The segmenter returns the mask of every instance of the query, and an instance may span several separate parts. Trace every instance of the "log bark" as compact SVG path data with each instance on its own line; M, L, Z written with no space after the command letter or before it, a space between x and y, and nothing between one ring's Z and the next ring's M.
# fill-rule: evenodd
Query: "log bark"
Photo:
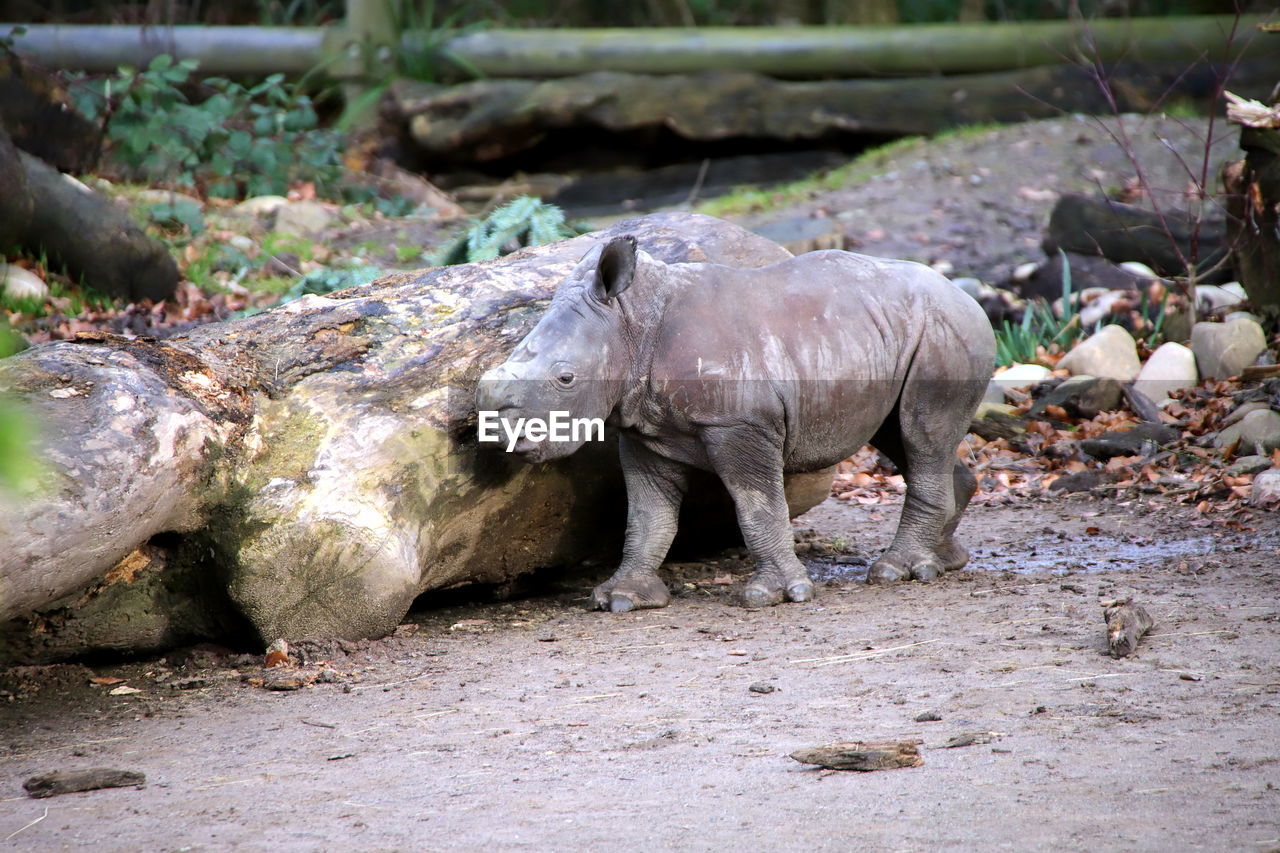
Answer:
M29 226L33 209L33 203L27 183L26 175L18 150L11 140L4 127L0 125L0 247L8 248L17 245Z
M665 130L691 141L706 142L733 138L803 140L845 135L896 136L933 133L951 127L1055 117L1064 113L1113 114L1091 73L1075 65L1055 65L1004 73L904 79L785 82L739 70L668 76L604 72L546 81L491 78L454 87L399 80L392 89L399 118L427 160L439 164L485 163L510 157L546 141L554 149L555 135L598 129L617 134ZM1108 70L1120 111L1146 111L1170 96L1180 96L1208 110L1217 82L1229 74L1226 68L1204 63L1195 67L1122 64ZM1280 71L1280 60L1268 58L1242 62L1231 75L1233 89L1267 92Z
M1246 153L1245 159L1227 165L1223 171L1236 272L1253 305L1260 308L1280 305L1280 129L1242 127L1240 146Z
M1057 63L1082 52L1108 63L1125 57L1190 64L1207 55L1219 59L1235 18L1230 15L1072 21L915 25L892 27L770 27L488 29L439 42L435 57L442 68L454 55L485 76L555 77L604 70L650 73L691 73L714 67L755 71L776 76L813 77L903 74L952 74ZM16 47L44 66L110 73L123 64L144 65L163 52L180 59L196 59L204 73L253 75L277 72L302 74L361 39L346 28L206 26L147 27L102 25L31 25ZM438 42L438 34L410 31L403 34L402 45L407 51ZM1248 33L1263 16L1250 15L1239 18L1239 32ZM1242 37L1236 43L1237 52L1261 53L1261 47Z
M1199 221L1174 210L1165 210L1162 217L1153 211L1107 199L1065 194L1057 203L1052 211L1044 244L1045 251L1052 255L1060 249L1081 254L1102 256L1114 262L1138 261L1152 268L1157 274L1167 276L1187 276L1189 263L1202 273L1198 280L1204 284L1230 280L1231 268L1223 262L1227 253L1226 224L1220 219L1204 218Z
M67 612L102 586L104 573L147 578L147 570L120 571L141 544L180 541L163 563L222 589L261 639L382 636L392 630L418 594L468 582L502 582L538 568L617 558L624 521L621 476L612 442L593 443L563 462L530 467L475 442L474 383L483 370L501 361L532 326L558 281L598 240L633 233L645 250L667 261L708 260L740 266L760 266L789 256L780 246L728 223L695 214L668 214L620 223L607 231L521 252L504 260L401 274L327 297L309 296L255 317L202 327L159 344L111 337L36 347L0 363L0 383L26 401L43 424L47 485L41 494L0 507L0 617ZM792 479L794 509L802 511L826 497L829 473ZM729 505L694 498L689 502L699 527L724 529Z
M1096 56L1102 61L1172 62L1185 66L1207 55L1222 60L1228 33L1235 23L1234 15L1164 18L888 26L831 27L651 29L647 28L486 30L453 38L443 48L490 77L559 77L603 70L655 74L683 74L714 69L750 71L781 77L804 78L839 76L918 75L974 73L1057 64L1065 57ZM1235 55L1263 53L1248 37L1236 40ZM1241 20L1241 32L1261 17L1249 16Z
M108 295L134 300L148 299L158 301L172 295L180 278L178 267L165 246L149 237L125 212L111 201L31 155L19 152L30 193L35 202L29 223L21 240L23 247L46 252L54 264L63 266L71 276Z

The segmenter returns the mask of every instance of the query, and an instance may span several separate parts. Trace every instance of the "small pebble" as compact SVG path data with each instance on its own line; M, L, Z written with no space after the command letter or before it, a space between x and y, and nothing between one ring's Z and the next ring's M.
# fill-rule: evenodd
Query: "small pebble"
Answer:
M752 692L762 694L768 694L776 691L777 688L772 684L764 681L760 681L751 684L748 689Z

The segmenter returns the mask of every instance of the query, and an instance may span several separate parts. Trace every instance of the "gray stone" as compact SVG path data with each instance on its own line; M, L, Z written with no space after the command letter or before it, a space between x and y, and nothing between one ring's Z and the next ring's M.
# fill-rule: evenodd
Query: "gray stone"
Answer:
M1240 457L1227 468L1225 474L1232 476L1239 476L1256 474L1272 467L1270 456L1260 455L1248 455Z
M960 277L952 280L953 284L976 300L981 300L983 283L979 279L971 277Z
M1251 505L1272 507L1280 505L1280 468L1271 468L1256 475L1253 481L1250 497Z
M1252 412L1257 411L1270 409L1270 405L1266 402L1260 400L1242 404L1235 409L1222 419L1219 424L1220 428L1225 428L1238 422L1243 418Z
M1114 324L1106 326L1070 351L1058 364L1059 369L1067 369L1072 375L1089 375L1094 377L1115 379L1123 382L1135 379L1141 368L1133 338L1124 328Z
M1198 323L1193 327L1191 337L1191 348L1194 352L1200 376L1204 378L1221 379L1240 375L1244 368L1253 364L1266 347L1266 338L1260 325L1252 319L1240 317L1225 323Z
M1153 401L1159 403L1175 391L1194 387L1198 380L1195 356L1189 348L1176 342L1167 342L1159 347L1150 357L1139 373L1135 382L1135 388Z
M1237 422L1222 430L1214 440L1214 446L1220 449L1235 446L1238 452L1245 454L1267 454L1280 447L1280 414L1269 409L1252 411Z
M310 238L319 237L336 222L339 216L326 205L313 201L297 201L281 207L276 211L274 229L278 232Z

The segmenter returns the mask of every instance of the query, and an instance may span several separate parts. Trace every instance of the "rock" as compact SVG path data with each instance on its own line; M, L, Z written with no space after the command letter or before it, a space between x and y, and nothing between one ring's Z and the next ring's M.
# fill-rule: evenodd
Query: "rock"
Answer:
M1104 460L1119 456L1149 456L1160 446L1176 440L1179 436L1178 431L1171 427L1160 424L1144 423L1124 431L1111 431L1092 439L1086 439L1080 442L1081 451L1094 458Z
M1044 412L1048 406L1059 406L1075 417L1091 418L1103 411L1109 411L1119 408L1123 392L1120 382L1114 379L1102 378L1086 375L1079 375L1068 378L1043 397L1039 399L1028 414L1033 416Z
M1140 295L1130 290L1089 289L1080 293L1079 304L1079 321L1083 329L1091 329L1105 323L1118 323L1129 319L1129 313L1140 305Z
M1226 469L1225 473L1230 476L1244 476L1257 474L1272 467L1271 457L1263 455L1247 455L1239 457Z
M1224 428L1228 426L1233 425L1252 412L1262 410L1266 410L1270 409L1270 404L1259 399L1255 401L1244 403L1236 408L1221 420L1219 424L1220 428Z
M258 218L270 216L289 203L288 199L282 196L274 195L264 195L247 199L234 206L230 211L231 215Z
M1140 371L1135 382L1135 388L1154 402L1159 403L1175 391L1194 387L1198 380L1195 356L1190 348L1175 342L1167 342L1158 347Z
M1266 347L1266 338L1260 325L1250 318L1238 318L1226 323L1201 322L1193 325L1191 337L1191 348L1194 353L1200 377L1212 379L1222 379L1240 375L1244 368L1252 365Z
M1222 310L1243 302L1246 297L1244 289L1237 281L1221 285L1202 285L1195 288L1196 304L1199 311L1205 313Z
M982 293L983 283L979 279L971 277L960 277L952 280L953 285L959 288L976 301L980 301Z
M1067 353L1057 366L1061 369L1067 369L1072 375L1089 375L1094 377L1115 379L1123 382L1132 380L1139 374L1141 367L1134 340L1128 332L1118 325L1108 325Z
M1052 374L1048 368L1041 365L1017 363L994 375L991 382L1003 388L1024 389L1048 379Z
M821 250L846 248L846 237L838 222L832 219L801 216L760 224L751 229L756 233L781 245L794 255Z
M1221 431L1214 440L1214 446L1222 450L1234 446L1239 453L1265 455L1280 447L1280 414L1267 408L1250 412L1235 423Z
M338 220L338 215L327 205L314 201L298 201L289 203L277 209L274 227L276 232L310 238L319 237Z
M46 283L38 276L24 268L0 262L0 291L7 299L28 299L43 300L48 294L49 289Z
M768 682L762 681L751 683L748 688L750 692L761 694L769 694L776 691L776 686Z
M915 715L914 720L916 722L930 722L941 721L942 717L937 711L928 710L930 711L923 711Z
M1253 480L1250 498L1250 503L1255 506L1273 507L1280 503L1280 468L1271 468L1256 475Z
M1118 264L1119 268L1135 276L1149 280L1160 278L1149 265L1136 261L1126 261Z

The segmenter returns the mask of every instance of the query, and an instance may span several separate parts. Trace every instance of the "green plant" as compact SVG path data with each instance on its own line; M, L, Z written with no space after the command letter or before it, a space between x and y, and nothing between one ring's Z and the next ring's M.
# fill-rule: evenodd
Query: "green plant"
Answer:
M201 189L210 196L233 197L283 193L296 181L313 181L321 193L335 193L344 174L341 156L343 137L338 131L320 128L312 100L276 74L251 87L216 76L200 80L200 87L213 93L195 104L185 94L197 65L192 59L176 63L167 54L154 58L144 72L122 67L116 75L103 78L77 78L70 90L76 106L89 118L99 122L117 160L127 169L148 179Z
M288 302L308 294L325 295L350 287L366 284L382 275L382 269L376 266L368 265L346 268L325 268L313 271L304 276L283 294L280 303Z
M1081 333L1078 306L1072 301L1073 291L1070 266L1065 254L1060 251L1062 262L1062 280L1063 284L1062 311L1060 316L1049 306L1042 302L1029 303L1020 323L1010 323L1007 319L995 332L997 351L997 365L1003 366L1035 360L1041 347L1048 349L1055 345L1065 352L1070 348Z
M485 220L473 220L469 228L433 255L429 262L439 266L493 259L519 248L553 242L578 235L585 231L567 222L561 209L536 197L522 196L495 210Z

